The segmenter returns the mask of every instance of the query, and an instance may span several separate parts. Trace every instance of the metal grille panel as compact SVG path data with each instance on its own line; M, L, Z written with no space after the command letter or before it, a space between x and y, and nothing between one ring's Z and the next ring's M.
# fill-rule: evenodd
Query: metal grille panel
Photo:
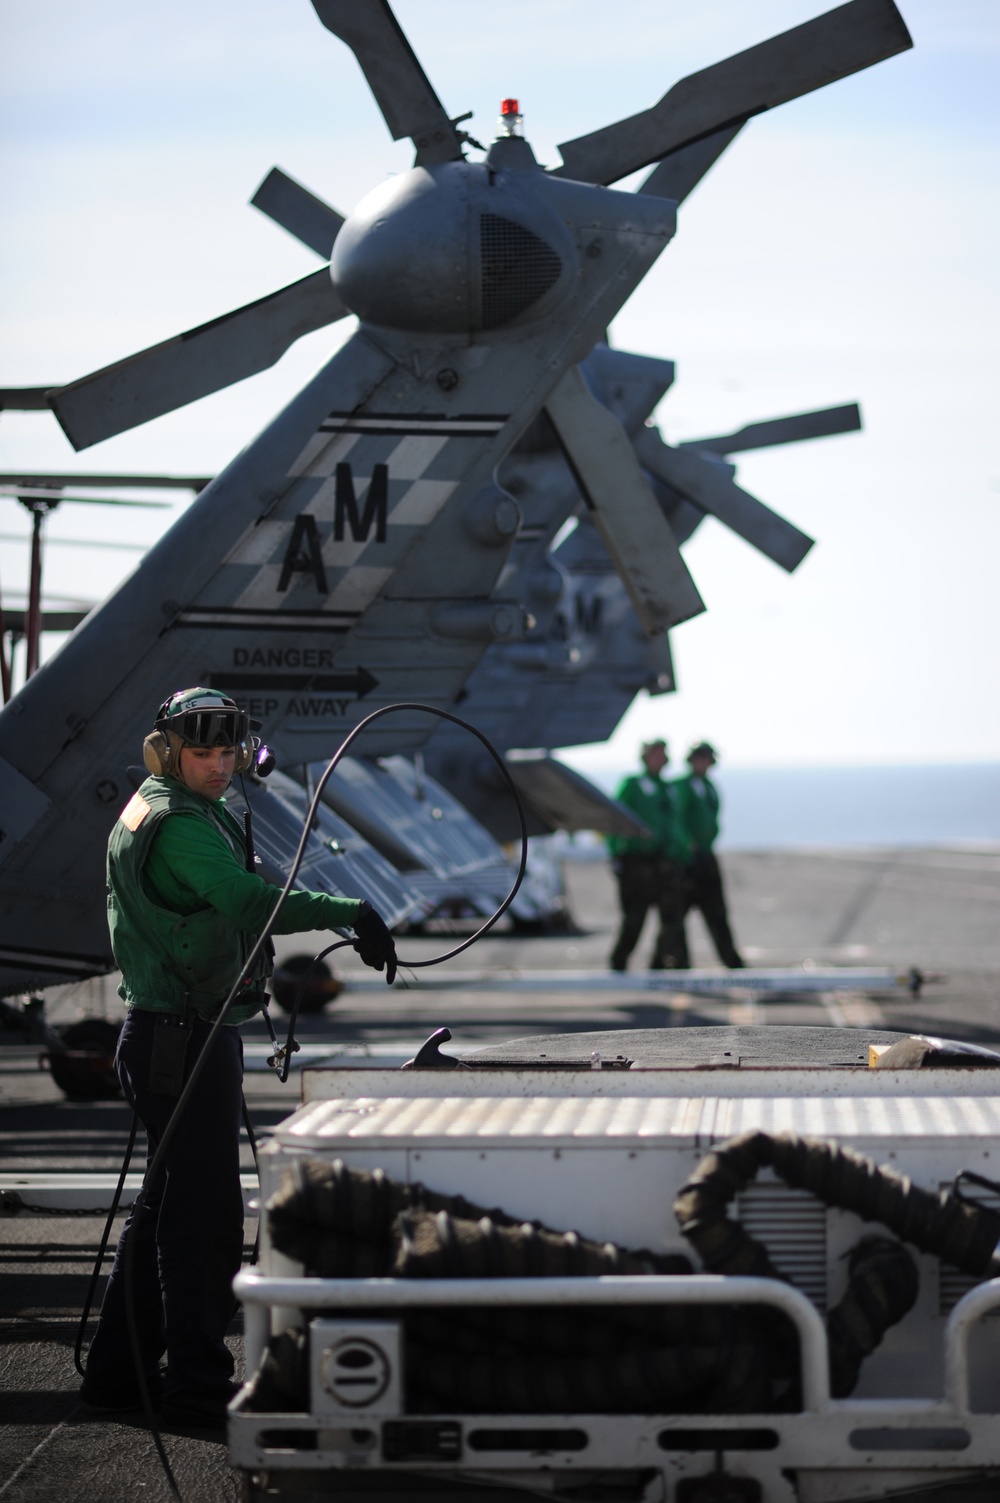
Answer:
M939 1314L947 1316L961 1298L981 1281L941 1261L939 1265ZM995 1212L1000 1212L1000 1193L969 1186L966 1193L977 1202ZM1000 1310L994 1309L985 1319L996 1319L1000 1314ZM943 1190L949 1190L953 1187L949 1181L939 1186Z
M765 1246L776 1268L783 1274L824 1313L827 1306L827 1254L826 1209L817 1199L806 1191L789 1188L780 1183L764 1181L751 1186L736 1198L736 1215L745 1230Z
M557 253L542 239L526 228L501 216L485 213L480 218L482 321L484 328L493 328L508 322L533 304L555 285L561 272L561 261Z

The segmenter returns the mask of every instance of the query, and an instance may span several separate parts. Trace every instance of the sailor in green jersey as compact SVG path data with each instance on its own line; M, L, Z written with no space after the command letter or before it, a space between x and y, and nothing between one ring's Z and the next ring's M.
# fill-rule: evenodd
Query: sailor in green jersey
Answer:
M122 1089L146 1129L150 1162L182 1089L281 892L248 869L244 830L227 808L223 796L234 774L253 767L259 745L248 717L232 700L213 689L179 691L162 705L143 752L149 776L121 814L108 843L108 910L113 950L123 976L119 990L128 1007L115 1062ZM238 1159L242 1101L242 1047L237 1025L261 1009L269 966L265 956L244 981L171 1137L155 1183L149 1183L132 1238L134 1314L147 1388L169 1423L220 1425L232 1394L234 1363L224 1337L233 1312L232 1280L241 1263L244 1212ZM123 1294L123 1256L131 1215L122 1234L87 1361L81 1398L103 1410L140 1407ZM275 928L280 933L353 927L361 960L395 979L396 959L392 937L376 910L363 900L296 891L284 901Z
M688 755L689 774L673 783L677 803L689 844L687 897L685 913L696 907L701 913L720 959L728 968L742 968L744 963L734 943L729 924L721 870L712 848L719 832L719 793L707 775L717 759L713 748L705 741L692 748Z
M650 965L651 969L687 968L689 964L683 921L685 903L684 876L688 848L671 785L661 777L669 759L665 741L658 739L641 746L644 773L625 778L615 796L647 826L650 835L639 837L610 836L608 842L618 883L622 918L609 967L622 972L640 936L649 907L657 908L660 925Z

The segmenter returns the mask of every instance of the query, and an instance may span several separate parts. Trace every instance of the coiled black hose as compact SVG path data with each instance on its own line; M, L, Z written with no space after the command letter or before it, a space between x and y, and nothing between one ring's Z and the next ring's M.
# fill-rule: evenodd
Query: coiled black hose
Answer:
M786 1316L748 1307L708 1307L690 1306L576 1311L552 1308L413 1311L404 1316L407 1406L411 1412L517 1413L532 1412L745 1413L787 1410L798 1405L798 1337ZM303 1159L290 1166L267 1208L272 1244L315 1276L424 1278L593 1276L602 1274L691 1273L687 1258L624 1249L518 1220L501 1211L335 1162ZM763 1166L771 1166L787 1184L810 1191L827 1204L854 1212L970 1274L981 1276L991 1269L1000 1232L1000 1215L946 1190L936 1195L851 1150L820 1140L755 1132L732 1139L705 1157L673 1203L682 1232L711 1272L784 1280L765 1247L725 1214L727 1206ZM847 1292L827 1317L831 1392L841 1398L855 1388L862 1361L913 1305L918 1291L917 1264L900 1241L869 1234L849 1254ZM289 1331L273 1342L255 1382L254 1408L296 1409L309 1402L305 1333Z
M777 1408L792 1391L790 1376L797 1372L797 1342L792 1324L768 1311L768 1328L785 1327L785 1341L769 1340L758 1310L688 1306L569 1310L557 1307L415 1311L405 1315L406 1399L408 1412L520 1413L599 1412L748 1412ZM290 1166L267 1208L272 1246L303 1263L309 1275L332 1277L547 1277L661 1273L690 1274L693 1266L684 1255L633 1251L531 1223L374 1172L350 1169L342 1163L303 1159ZM293 1410L309 1402L305 1334L286 1331L272 1346L254 1382L253 1408Z
M770 1166L787 1185L809 1191L823 1202L882 1225L902 1239L978 1278L990 1271L1000 1234L1000 1214L945 1190L935 1194L912 1184L909 1178L852 1150L824 1140L758 1131L736 1136L707 1155L675 1198L674 1209L681 1231L711 1273L785 1278L772 1263L765 1247L725 1214L727 1205L753 1180L760 1168ZM854 1389L862 1360L878 1345L887 1329L901 1319L913 1305L918 1291L918 1270L908 1250L884 1237L864 1238L850 1255L846 1296L827 1318L831 1389L834 1397L844 1397Z

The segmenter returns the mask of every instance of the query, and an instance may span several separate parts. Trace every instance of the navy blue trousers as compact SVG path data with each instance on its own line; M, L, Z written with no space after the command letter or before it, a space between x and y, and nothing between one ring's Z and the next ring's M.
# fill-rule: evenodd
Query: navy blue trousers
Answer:
M209 1058L169 1140L165 1157L154 1181L147 1182L142 1209L126 1218L86 1364L87 1383L114 1392L134 1390L134 1364L127 1328L123 1263L126 1236L131 1235L132 1295L144 1371L153 1392L160 1391L159 1364L165 1352L168 1361L162 1390L166 1396L223 1389L232 1379L234 1364L224 1338L235 1308L231 1283L242 1262L243 1210L239 1158L242 1094L242 1044L236 1027L223 1026L216 1035ZM131 1008L121 1032L116 1059L118 1080L147 1132L147 1171L176 1102L149 1090L149 1071L157 1014ZM185 1064L185 1081L211 1032L209 1023L192 1022Z
M654 906L659 916L659 928L650 964L650 969L685 969L690 966L683 921L686 901L683 870L680 863L653 855L626 853L615 861L622 918L610 962L611 969L624 971L628 960L640 937L649 908Z
M694 854L689 870L685 915L693 909L698 909L702 915L720 960L727 968L743 968L744 962L736 948L729 924L721 868L712 850L702 850Z

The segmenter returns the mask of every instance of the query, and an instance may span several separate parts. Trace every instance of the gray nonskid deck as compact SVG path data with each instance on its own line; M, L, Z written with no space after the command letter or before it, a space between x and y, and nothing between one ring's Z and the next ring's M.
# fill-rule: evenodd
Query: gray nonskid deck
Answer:
M911 1030L1000 1045L1000 858L995 852L732 853L724 858L736 937L756 966L817 965L920 967L946 975L919 997L830 994L772 1006L731 998L608 995L581 1003L557 996L379 991L341 998L323 1017L302 1019L299 1038L328 1048L330 1060L406 1058L433 1029L446 1024L455 1036L445 1052L492 1054L620 1052L626 1045L637 1064L701 1065L729 1051L750 1064L759 1024L777 1024L765 1036L775 1064L790 1064L805 1042L848 1064L833 1025L856 1024L874 1039ZM0 1227L4 1283L0 1351L0 1500L4 1503L169 1503L169 1491L140 1419L99 1419L79 1405L71 1351L102 1223L91 1217L8 1218ZM122 1103L67 1104L37 1063L38 1050L17 1044L0 1049L0 1151L5 1169L118 1171L130 1116ZM567 867L570 906L582 933L531 938L489 937L458 963L537 970L605 967L616 915L613 880L603 862ZM218 1503L241 1495L222 1440L193 1434L165 1439L185 1503ZM299 1103L301 1082L293 1077L285 1088L263 1070L247 1074L246 1093L255 1126L265 1137ZM116 1011L113 984L63 989L51 1010L55 1022L97 1010ZM448 935L401 938L401 954L422 959L450 946ZM694 964L715 964L697 919L691 924ZM993 1503L995 1484L953 1496ZM313 940L283 938L282 953L302 952ZM263 1043L263 1032L252 1026L244 1031L248 1042ZM635 956L639 965L652 940L648 931ZM288 1021L274 1014L280 1036ZM253 1167L245 1148L242 1168Z

